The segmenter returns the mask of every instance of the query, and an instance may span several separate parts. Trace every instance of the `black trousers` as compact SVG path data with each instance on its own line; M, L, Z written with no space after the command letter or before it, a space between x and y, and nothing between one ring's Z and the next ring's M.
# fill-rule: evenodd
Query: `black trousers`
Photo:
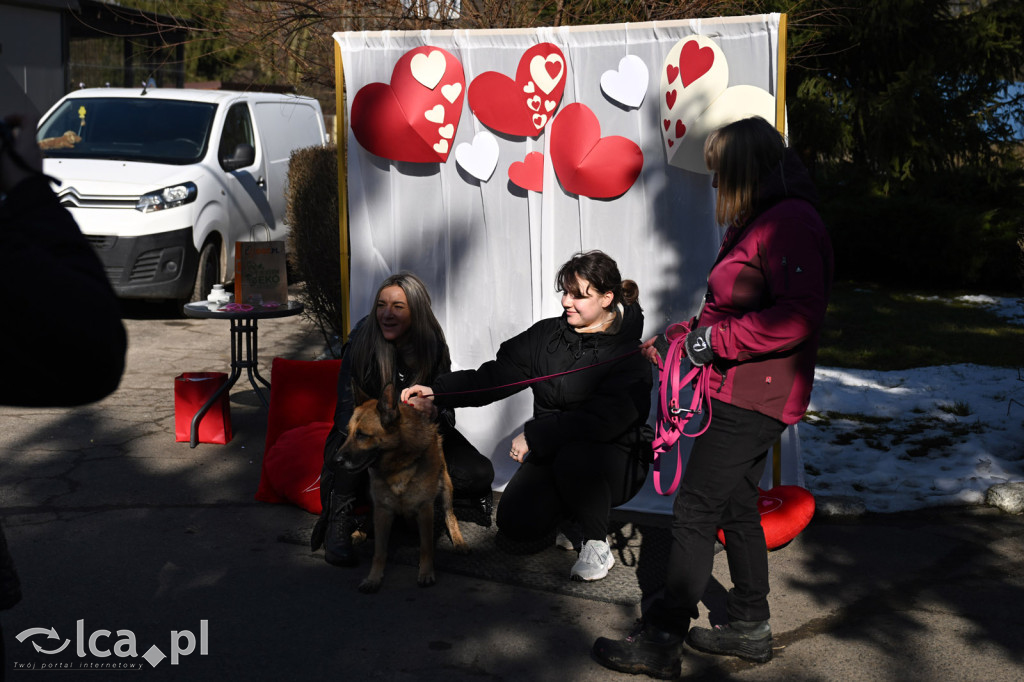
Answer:
M711 577L717 528L723 529L732 588L728 593L727 610L729 620L758 621L770 618L767 596L769 592L767 550L758 510L758 483L765 469L767 452L785 429L784 422L712 399L712 417L708 430L695 440L675 501L667 582L664 597L654 603L645 617L657 628L678 634L686 634L691 619L698 617L697 605L703 596Z
M443 431L442 445L447 468L453 485L454 497L462 499L479 499L491 493L494 476L493 464L483 455L456 429L446 427ZM332 467L327 460L326 452L334 453L330 445L325 452L325 462L321 476L321 498L324 509L327 509L328 495L332 492L347 497L354 497L358 502L369 503L369 473L364 471L353 474L344 470L340 467ZM339 446L342 439L336 439Z
M648 466L628 449L618 445L603 443L576 442L568 444L559 450L553 458L537 462L529 456L510 480L501 496L496 515L498 529L512 539L519 542L538 540L552 532L562 520L579 522L585 540L606 540L610 509L628 501L640 490L646 479Z

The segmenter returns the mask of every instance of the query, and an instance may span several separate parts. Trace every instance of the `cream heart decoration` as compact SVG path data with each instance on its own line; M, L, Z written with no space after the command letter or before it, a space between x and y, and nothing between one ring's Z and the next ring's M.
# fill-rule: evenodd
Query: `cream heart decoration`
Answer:
M664 61L660 76L660 93L661 129L667 160L670 165L703 174L708 173L703 156L703 145L709 133L727 123L747 116L758 115L773 123L775 119L775 98L763 89L747 85L728 87L729 71L725 56L720 47L710 37L698 35L688 37L676 43Z
M442 86L441 90L442 94L449 102L454 104L462 92L462 83L452 83Z
M452 124L448 124L438 129L438 133L442 138L451 139L454 134L454 127Z
M444 54L439 51L435 50L427 54L420 53L413 56L410 66L411 73L416 80L430 90L435 88L445 73L446 61Z
M544 100L544 107L547 112L551 112L557 105L557 102L552 100Z
M523 88L524 93L531 94L535 92L535 85L533 81L528 82Z
M442 139L437 143L433 145L433 149L439 154L444 154L448 152L449 148L449 143L445 140Z
M424 112L424 117L430 122L439 124L444 122L445 113L444 108L440 105L435 105L433 108Z
M533 114L532 121L535 127L539 130L543 128L547 121L548 117L542 114Z
M499 156L499 148L497 138L488 131L482 131L476 134L472 143L463 143L458 145L455 150L456 161L467 173L481 181L486 182L494 172Z
M544 93L551 93L564 76L564 62L561 56L557 54L550 54L545 57L541 55L534 56L530 63L530 74L533 81Z
M538 95L527 99L527 105L531 110L535 111L539 111L541 104L541 99Z

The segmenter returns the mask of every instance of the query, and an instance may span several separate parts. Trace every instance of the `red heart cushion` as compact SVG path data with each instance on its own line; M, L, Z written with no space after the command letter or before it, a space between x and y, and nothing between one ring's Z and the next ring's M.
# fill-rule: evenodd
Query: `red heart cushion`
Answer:
M620 136L601 137L598 119L588 107L578 103L572 103L563 110L552 124L550 150L550 155L555 174L565 190L570 193L595 198L607 198L616 197L626 192L636 180L643 166L643 156L640 147L630 140Z
M318 516L322 509L320 497L320 476L323 464L323 453L327 437L333 426L333 422L314 422L287 431L280 435L276 442L264 456L263 470L267 485L274 493L273 499L267 499L258 492L256 496L257 500L271 502L289 502Z
M759 490L759 500L758 505L768 550L780 547L791 541L807 526L814 514L815 504L813 495L807 489L794 485L782 485L766 490ZM725 545L724 532L718 529L718 539Z

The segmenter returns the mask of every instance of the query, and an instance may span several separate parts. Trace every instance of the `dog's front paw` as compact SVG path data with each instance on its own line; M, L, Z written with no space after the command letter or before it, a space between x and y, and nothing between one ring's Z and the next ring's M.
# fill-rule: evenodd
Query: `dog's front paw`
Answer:
M426 573L422 573L418 576L417 583L419 587L429 587L435 585L436 581L435 575L433 571L431 571Z
M358 587L358 589L361 593L368 594L377 593L381 587L382 581L381 579L372 579L368 577L362 581Z

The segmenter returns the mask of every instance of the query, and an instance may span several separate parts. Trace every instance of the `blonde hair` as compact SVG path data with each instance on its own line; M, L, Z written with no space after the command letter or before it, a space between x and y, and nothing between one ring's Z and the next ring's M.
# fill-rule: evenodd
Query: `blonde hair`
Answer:
M759 194L759 180L777 167L783 159L785 152L785 142L777 130L763 118L751 117L728 124L710 134L704 144L704 157L707 168L718 175L716 207L716 220L723 226L741 224L752 217Z
M383 290L391 286L398 286L404 291L407 300L411 324L402 343L411 353L409 369L414 373L410 383L430 383L438 370L446 370L450 363L444 332L432 311L430 295L424 283L414 273L400 272L385 279L378 288L373 303L379 300ZM359 333L352 341L352 373L353 383L365 391L380 390L394 381L397 367L398 351L395 344L384 338L375 313L371 312Z

